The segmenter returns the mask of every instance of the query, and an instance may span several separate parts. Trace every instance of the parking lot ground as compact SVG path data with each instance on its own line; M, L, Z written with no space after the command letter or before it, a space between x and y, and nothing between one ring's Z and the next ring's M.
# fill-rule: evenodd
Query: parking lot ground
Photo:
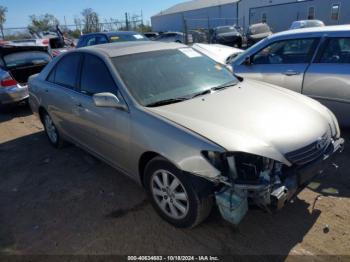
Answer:
M25 106L0 113L0 253L11 254L125 254L142 255L169 254L254 255L270 254L286 257L290 255L350 255L350 150L346 147L344 152L335 159L338 169L332 167L302 192L295 201L276 214L265 213L260 210L250 210L240 225L236 228L225 222L215 210L205 222L193 229L176 229L165 222L158 216L147 200L144 191L133 181L73 145L57 151L50 146L46 138L41 124ZM346 139L350 139L350 131L345 131L343 135Z

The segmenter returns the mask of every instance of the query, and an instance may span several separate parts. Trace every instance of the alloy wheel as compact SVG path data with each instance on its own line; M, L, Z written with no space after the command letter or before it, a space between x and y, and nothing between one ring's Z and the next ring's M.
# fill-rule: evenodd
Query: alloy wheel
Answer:
M159 207L165 214L174 219L180 219L184 218L187 214L189 209L189 198L184 186L178 178L170 172L166 170L158 170L153 173L151 180L151 189L153 197Z

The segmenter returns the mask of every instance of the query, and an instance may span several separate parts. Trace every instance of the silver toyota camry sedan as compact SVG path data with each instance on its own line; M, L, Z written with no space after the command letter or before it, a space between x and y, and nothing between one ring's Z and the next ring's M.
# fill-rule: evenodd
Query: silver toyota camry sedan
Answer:
M29 82L30 102L32 110L42 120L49 142L56 147L61 147L66 142L74 143L137 181L145 188L156 211L168 222L178 227L193 227L205 219L215 203L224 218L234 224L239 224L251 204L266 209L280 209L290 200L316 175L328 164L333 154L342 150L344 141L340 136L337 120L331 111L316 101L291 91L269 84L235 77L228 69L201 53L182 44L150 42L126 42L84 48L69 52L56 58L38 75L32 76Z

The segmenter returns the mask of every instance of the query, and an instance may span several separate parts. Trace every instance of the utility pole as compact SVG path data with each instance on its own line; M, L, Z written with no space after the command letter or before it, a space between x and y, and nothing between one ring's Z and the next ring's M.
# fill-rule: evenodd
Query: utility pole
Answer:
M126 29L128 32L129 28L128 15L126 11L125 16Z
M141 32L142 34L144 29L143 16L143 12L141 8Z

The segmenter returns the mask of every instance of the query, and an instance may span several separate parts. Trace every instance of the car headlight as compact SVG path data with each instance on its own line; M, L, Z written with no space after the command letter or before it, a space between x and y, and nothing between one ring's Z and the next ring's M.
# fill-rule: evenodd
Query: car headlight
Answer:
M230 152L224 153L209 151L203 151L202 153L205 158L217 169L225 176L229 176L234 179L238 179L244 181L248 181L252 182L258 180L263 172L271 172L275 165L276 161L268 158L252 154L245 153L239 152Z

